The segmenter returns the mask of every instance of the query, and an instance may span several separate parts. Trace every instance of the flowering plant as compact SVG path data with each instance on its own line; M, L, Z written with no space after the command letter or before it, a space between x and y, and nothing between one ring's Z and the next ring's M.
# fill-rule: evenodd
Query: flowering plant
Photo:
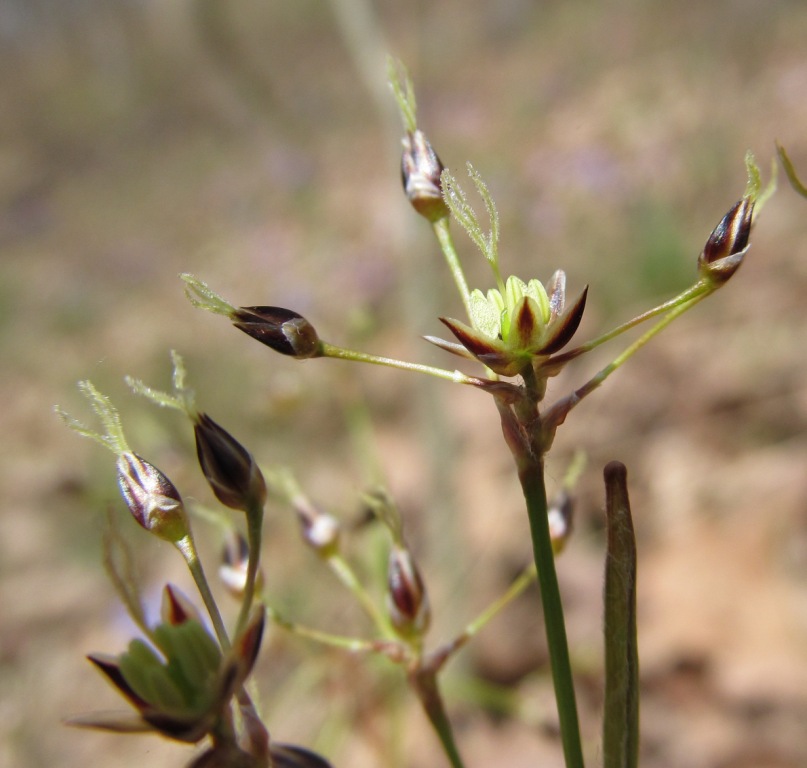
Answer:
M401 666L451 765L460 768L464 765L441 694L438 676L445 663L508 603L537 578L539 588L566 767L582 768L583 756L563 609L554 562L571 532L572 497L566 486L553 499L547 496L543 466L557 431L572 410L668 324L725 285L747 257L753 220L774 187L763 188L752 156L746 158L748 181L744 194L717 223L698 257L695 283L678 295L571 349L586 306L588 286L567 302L565 273L558 268L545 284L534 278L502 277L498 254L499 218L490 191L470 163L467 172L485 207L490 228L485 230L460 183L443 165L417 121L413 87L400 66L390 63L390 82L404 122L402 169L404 191L415 211L430 223L464 306L467 319L440 318L455 340L425 337L441 349L482 366L476 375L360 352L327 342L311 322L296 311L275 306L235 306L194 275L182 274L187 296L195 306L225 317L238 329L277 352L294 359L333 358L406 370L477 389L493 398L522 490L530 526L534 560L500 597L453 637L427 650L427 635L433 608L424 579L404 533L404 520L388 491L376 487L363 497L364 507L389 532L385 609L379 607L343 552L341 523L310 500L293 476L282 466L263 471L251 453L207 414L197 411L180 356L173 354L173 390L167 393L130 379L131 388L158 404L182 413L192 423L199 466L218 502L243 516L247 536L230 531L221 572L225 585L241 602L233 632L226 627L197 552L189 513L176 486L156 467L130 449L114 405L88 382L79 385L105 429L96 431L60 412L70 427L110 449L116 456L119 489L132 517L142 528L173 545L184 559L197 587L208 617L174 587L165 586L161 620L155 627L147 620L137 582L128 566L126 536L111 528L106 540L107 562L113 584L142 633L118 656L94 654L88 657L135 709L129 717L106 714L74 718L73 725L125 732L154 732L175 741L207 744L189 765L194 767L325 768L329 762L304 748L277 743L271 738L248 689L266 620L297 634L351 651L379 655ZM638 764L638 664L635 593L636 558L625 467L613 461L605 468L607 543L605 578L605 704L602 751L606 767ZM298 515L303 540L354 596L373 624L372 638L337 636L295 623L270 605L260 567L264 509L269 498L281 501ZM649 320L652 325L599 372L546 407L547 380L581 356ZM476 245L492 269L495 288L470 290L454 244L449 222L456 221ZM783 149L779 154L794 188L807 196Z

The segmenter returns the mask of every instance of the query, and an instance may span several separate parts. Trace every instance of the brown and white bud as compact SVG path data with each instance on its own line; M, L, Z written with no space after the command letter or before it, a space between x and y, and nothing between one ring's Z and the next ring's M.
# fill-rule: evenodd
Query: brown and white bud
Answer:
M754 202L750 197L744 197L731 208L712 232L698 259L698 265L701 275L710 282L718 285L724 283L737 271L747 251L753 216Z
M301 519L303 539L322 557L327 557L338 549L340 533L340 525L337 519L327 513L320 513L312 519Z
M553 550L556 555L563 550L572 532L573 510L573 503L570 494L562 488L550 502L548 510L548 521L551 541Z
M266 499L267 491L264 478L253 457L236 439L204 413L197 414L194 428L198 460L204 475L214 493L221 503L228 507L249 513L262 509Z
M407 132L402 141L403 149L401 170L404 190L414 209L421 215L433 222L449 216L450 212L443 198L441 180L441 175L445 168L423 132L419 130Z
M122 496L135 519L143 528L163 539L175 543L188 535L189 527L186 512L178 490L160 470L134 453L126 452L119 455L117 464L119 488Z
M292 310L269 306L254 306L250 307L240 307L229 315L235 327L276 351L282 354L300 359L316 357L321 354L321 344L316 330L308 320Z
M227 591L235 598L239 600L243 597L246 587L248 574L249 548L246 538L236 530L231 530L226 537L218 573L220 581ZM260 569L256 576L256 590L260 591L263 584L263 576Z
M388 588L387 601L391 622L396 631L405 636L419 636L425 633L430 623L430 606L425 586L414 559L408 549L395 544L390 553L388 567Z

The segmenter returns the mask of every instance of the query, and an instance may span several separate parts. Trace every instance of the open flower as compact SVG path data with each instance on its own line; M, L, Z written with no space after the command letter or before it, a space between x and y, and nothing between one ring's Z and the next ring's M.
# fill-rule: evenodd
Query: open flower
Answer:
M535 278L526 283L514 276L508 277L503 292L492 288L485 296L478 288L470 294L471 326L453 319L440 318L460 342L461 346L432 338L428 339L447 350L460 354L467 352L496 373L503 376L515 376L536 363L536 359L548 357L561 349L569 342L579 326L586 303L587 287L570 307L566 308L565 285L565 272L557 270L546 287Z

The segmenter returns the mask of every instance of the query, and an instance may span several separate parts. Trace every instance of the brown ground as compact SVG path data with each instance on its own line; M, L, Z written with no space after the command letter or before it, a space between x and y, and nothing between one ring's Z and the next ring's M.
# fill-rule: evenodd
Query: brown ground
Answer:
M482 395L378 369L281 359L186 304L176 274L193 271L237 303L290 305L312 319L327 339L433 364L455 365L416 337L441 331L436 316L461 312L426 226L406 208L397 181L398 127L373 100L333 16L306 2L216 4L209 0L159 7L98 0L62 4L17 0L0 9L0 344L2 534L0 548L0 764L18 767L183 765L193 753L152 738L113 737L65 729L59 721L72 713L119 706L117 698L81 657L88 651L121 651L129 633L100 565L99 535L104 509L115 497L111 455L68 432L51 414L54 402L89 420L73 383L88 376L120 405L131 443L168 472L186 496L212 503L193 463L187 425L125 394L124 373L167 386L169 348L184 354L201 406L241 438L265 464L289 463L313 496L349 523L357 517L357 493L376 475L360 449L366 404L380 466L401 507L433 598L435 642L452 634L499 592L528 557L525 515L492 407ZM616 457L628 465L638 538L643 764L646 768L790 768L807 764L807 312L807 203L783 186L758 221L748 262L725 290L678 322L573 414L557 439L549 480L557 485L574 450L586 450L589 465L579 484L576 536L559 562L589 763L597 765L601 682L602 465ZM743 153L752 148L766 176L776 137L807 176L807 9L801 1L599 3L448 0L438 4L379 3L388 46L409 63L418 86L421 124L454 170L470 158L489 182L502 214L504 270L530 278L566 268L571 291L591 285L581 340L687 287L703 239L744 188ZM397 677L384 665L331 652L274 631L263 649L261 688L268 720L278 739L314 744L343 768L438 768L446 764ZM491 625L447 670L446 696L468 766L561 766L536 595L529 592ZM311 625L360 634L365 626L328 573L298 543L293 519L274 508L267 526L266 578L275 603ZM150 596L168 579L191 589L171 550L135 533ZM616 342L564 373L552 391L579 384L623 348ZM373 533L357 531L349 543L371 572L381 556ZM489 277L467 240L457 236L473 284L486 285ZM360 49L373 59L375 39L365 30Z

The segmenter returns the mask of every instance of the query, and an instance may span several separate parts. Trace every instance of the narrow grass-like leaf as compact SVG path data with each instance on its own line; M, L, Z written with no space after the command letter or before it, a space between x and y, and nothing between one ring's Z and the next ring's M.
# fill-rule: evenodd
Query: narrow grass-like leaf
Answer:
M639 727L639 696L636 612L636 546L627 488L627 470L620 462L611 462L605 467L607 544L604 593L605 613L604 625L605 643L605 695L603 733L603 768L636 768L638 763Z

